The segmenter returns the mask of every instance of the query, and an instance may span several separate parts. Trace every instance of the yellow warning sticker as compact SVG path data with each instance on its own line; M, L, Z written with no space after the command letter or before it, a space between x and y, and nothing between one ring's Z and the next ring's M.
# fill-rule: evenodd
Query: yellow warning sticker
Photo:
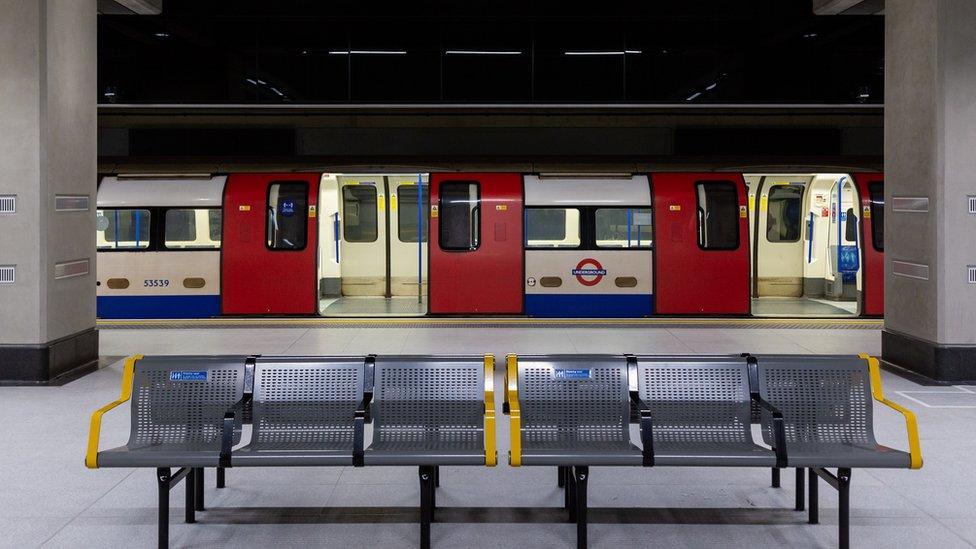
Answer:
M504 204L500 204L495 206L496 211L507 211L508 207L508 206Z
M748 211L747 207L743 205L739 207L739 212L740 218L747 218L748 216Z
M761 197L760 202L760 210L762 211L766 211L767 207L768 198L765 195Z
M390 210L392 211L396 211L397 209L397 202L398 202L396 194L391 194L390 201Z
M755 194L750 194L748 198L748 206L750 210L754 210L755 208Z
M871 218L871 210L870 206L864 206L863 209L863 216L866 220Z
M240 205L239 207L239 211L249 211L251 210L251 206L249 205Z
M380 211L384 211L385 209L385 197L383 194L379 194L378 197L378 210Z
M681 209L682 209L680 204L673 204L669 205L669 211L676 212L681 211Z
M438 206L436 205L431 205L430 216L432 218L437 218L438 216Z
M308 214L309 218L315 218L317 214L317 209L316 205L309 205L308 210Z

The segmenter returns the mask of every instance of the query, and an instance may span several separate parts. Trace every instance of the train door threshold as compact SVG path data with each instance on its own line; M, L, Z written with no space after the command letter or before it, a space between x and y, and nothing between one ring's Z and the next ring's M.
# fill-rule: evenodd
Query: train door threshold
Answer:
M426 297L419 301L416 296L412 297L394 297L390 298L378 297L347 297L324 299L320 301L320 307L321 315L325 317L422 317L426 315L427 307Z
M805 297L764 297L752 299L752 316L773 317L846 317L857 316L857 301L835 301Z

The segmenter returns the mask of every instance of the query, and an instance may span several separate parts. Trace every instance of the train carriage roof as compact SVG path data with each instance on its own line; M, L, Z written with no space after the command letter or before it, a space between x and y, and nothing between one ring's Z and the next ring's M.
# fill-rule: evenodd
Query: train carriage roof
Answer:
M99 208L120 207L221 207L222 197L226 176L213 176L185 177L147 177L129 178L117 176L104 177L99 185L97 203Z
M583 206L651 206L650 188L648 178L642 174L629 177L612 177L528 176L524 178L525 206L551 206L560 207Z

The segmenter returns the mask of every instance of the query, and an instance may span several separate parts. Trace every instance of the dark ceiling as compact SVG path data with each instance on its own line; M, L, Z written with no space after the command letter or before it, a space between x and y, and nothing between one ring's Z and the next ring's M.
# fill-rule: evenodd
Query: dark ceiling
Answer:
M101 103L315 104L320 103L781 103L878 104L883 102L883 16L815 16L808 0L751 0L592 2L579 8L560 2L466 2L237 1L165 0L161 16L99 15L99 91Z

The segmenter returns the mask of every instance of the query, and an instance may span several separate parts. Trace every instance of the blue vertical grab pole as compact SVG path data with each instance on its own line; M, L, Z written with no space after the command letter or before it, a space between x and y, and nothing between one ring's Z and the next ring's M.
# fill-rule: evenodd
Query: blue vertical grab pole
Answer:
M423 231L423 217L424 209L422 200L423 174L418 174L417 208L418 234L418 303L422 303L422 288L423 280L422 276L423 266L422 241Z
M632 215L632 211L629 207L627 210L627 247L630 248L631 246L631 237Z
M139 210L135 210L135 247L138 248L140 247L140 242L141 220L141 214Z

